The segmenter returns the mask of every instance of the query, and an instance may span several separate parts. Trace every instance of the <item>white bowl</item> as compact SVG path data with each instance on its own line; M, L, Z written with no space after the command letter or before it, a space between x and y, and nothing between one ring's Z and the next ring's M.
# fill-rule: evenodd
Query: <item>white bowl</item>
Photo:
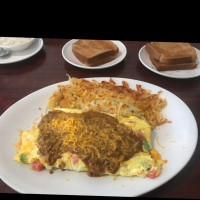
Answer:
M12 45L1 45L0 43L0 47L10 49L8 50L15 51L20 51L24 50L30 46L35 40L37 38L29 38L32 39L27 42L22 43L24 42L20 43L22 44Z

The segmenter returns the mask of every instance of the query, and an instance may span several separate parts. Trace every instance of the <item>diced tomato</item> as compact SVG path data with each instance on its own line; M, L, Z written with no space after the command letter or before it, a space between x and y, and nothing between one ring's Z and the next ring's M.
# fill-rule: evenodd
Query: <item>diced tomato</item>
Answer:
M78 161L79 158L78 155L74 155L71 157L71 161L74 166Z
M41 171L43 168L44 167L38 159L34 161L33 162L31 165L31 169L35 170L36 171Z
M137 130L136 134L139 140L144 140L145 138L144 134L141 130Z
M149 171L147 174L147 177L152 179L156 178L157 172L157 170L151 170L153 171Z
M129 123L134 123L135 125L135 121L130 120L130 121L127 122Z

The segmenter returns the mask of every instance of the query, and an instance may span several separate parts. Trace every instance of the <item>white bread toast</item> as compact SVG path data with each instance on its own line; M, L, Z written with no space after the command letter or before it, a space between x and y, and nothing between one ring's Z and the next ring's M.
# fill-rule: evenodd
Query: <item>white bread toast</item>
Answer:
M106 63L115 59L119 50L117 46L112 42L108 40L78 40L78 41L72 44L72 51L77 59L84 64L88 66L95 66L100 65Z
M183 63L175 64L169 64L161 63L153 58L154 57L149 56L150 60L154 66L158 71L176 70L185 70L192 69L196 68L197 65L196 62Z
M147 43L145 47L146 51L148 52L150 56L161 63L166 64L179 64L186 63L195 62L195 61L197 57L195 49L188 43L168 42L149 42L151 43Z
M156 69L160 71L171 70L176 70L193 69L197 66L196 62L197 56L195 49L188 43L168 42L149 42L148 44L147 42L145 48L149 55L149 57L152 63L156 68Z

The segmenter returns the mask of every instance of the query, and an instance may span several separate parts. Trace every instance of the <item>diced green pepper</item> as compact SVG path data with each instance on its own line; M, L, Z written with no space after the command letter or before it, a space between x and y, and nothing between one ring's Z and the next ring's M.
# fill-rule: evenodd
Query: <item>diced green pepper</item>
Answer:
M151 168L149 167L148 166L147 171L150 171Z
M21 153L19 157L21 162L25 162L26 160L26 155L22 153L22 155Z
M146 139L144 139L143 142L144 148L148 150L150 150L150 146Z
M147 172L148 171L150 170L150 166L148 162L146 161L141 161L140 164L142 167L146 168Z

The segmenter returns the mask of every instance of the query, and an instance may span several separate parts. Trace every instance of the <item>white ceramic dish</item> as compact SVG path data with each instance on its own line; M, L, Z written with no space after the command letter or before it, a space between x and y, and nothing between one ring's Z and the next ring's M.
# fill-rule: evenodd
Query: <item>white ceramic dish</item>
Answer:
M152 144L157 150L161 154L162 158L169 161L163 167L161 175L155 179L133 177L133 179L126 177L118 177L115 181L112 176L108 176L97 178L88 177L85 172L64 171L56 170L53 174L49 174L49 170L44 170L40 172L29 170L30 166L25 164L14 162L12 158L16 152L16 148L12 143L19 139L17 129L27 130L31 128L32 123L36 118L45 113L45 104L48 99L57 88L57 84L51 85L35 92L25 97L17 102L5 111L0 117L0 176L3 181L15 190L21 193L42 194L90 195L101 196L139 196L155 189L171 179L185 167L194 153L196 147L198 136L197 124L191 111L183 101L169 91L152 84L136 80L120 78L112 78L116 83L121 85L122 80L127 81L130 87L135 89L136 84L141 84L142 88L149 89L154 93L162 90L160 97L166 98L167 102L167 106L163 111L163 115L172 122L160 126L155 129L152 134ZM91 78L87 80L96 79L97 81L108 80L110 78ZM62 82L61 84L65 84L69 82ZM155 140L158 135L158 141Z
M43 40L39 38L36 38L33 42L29 47L22 51L10 51L12 52L8 55L4 57L0 57L0 64L8 64L17 62L22 61L31 57L37 53L43 46Z
M108 68L113 66L117 64L122 61L125 57L127 53L127 50L125 46L122 42L118 41L112 40L113 43L118 46L119 50L118 54L117 55L116 59L113 60L107 63L93 67L91 67L87 66L79 61L74 55L72 51L72 44L78 40L79 39L74 39L72 40L71 40L64 45L62 49L62 55L65 60L69 63L77 67L87 69L93 70L100 69Z
M195 69L187 70L180 70L158 71L151 62L149 58L149 54L148 53L145 49L145 44L140 50L138 54L139 58L139 59L144 66L151 71L157 74L167 77L172 78L183 79L192 78L200 76L200 51L198 49L194 48L197 54L197 58L196 63L197 61L197 67Z
M30 38L30 40L26 42L20 44L14 45L0 45L0 47L10 49L8 50L15 51L20 51L24 50L30 46L36 39L37 38Z

